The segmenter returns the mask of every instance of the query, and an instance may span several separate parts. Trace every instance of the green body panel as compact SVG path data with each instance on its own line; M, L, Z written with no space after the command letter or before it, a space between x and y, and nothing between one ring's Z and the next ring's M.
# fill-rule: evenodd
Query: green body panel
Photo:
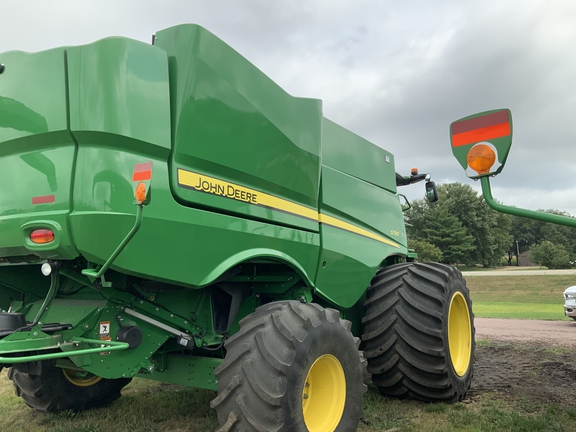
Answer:
M179 355L177 355L167 356L165 360L159 362L159 366L149 373L138 376L145 378L164 382L168 382L198 388L202 388L217 391L218 381L214 375L214 370L222 363L222 359L217 358Z
M322 116L321 101L292 97L239 54L211 33L198 26L185 25L164 30L156 34L155 45L168 52L171 78L173 130L173 153L171 159L172 190L176 198L187 205L236 213L251 219L265 219L273 223L286 224L318 232L317 222L237 200L179 185L177 169L182 168L298 203L317 210L320 172L321 122Z
M391 154L336 124L324 118L322 157L321 213L367 231L377 236L380 240L369 238L342 228L322 224L322 248L316 280L317 293L334 305L345 308L352 307L364 293L375 273L382 264L383 259L391 255L406 255L407 240L402 212L398 196L389 192L396 192L394 160Z
M6 68L0 81L0 143L2 143L2 155L6 154L4 148L10 141L34 136L40 134L51 134L67 131L67 110L64 52L63 47L38 53L10 52L2 54L2 63Z
M397 196L372 184L360 180L323 165L322 198L321 213L335 218L375 234L380 240L373 239L338 227L322 224L322 251L316 281L317 291L333 304L346 308L356 303L369 285L370 281L382 264L383 259L391 255L407 255L407 241L400 203Z
M62 322L62 317L65 317L66 323L76 327L89 318L98 311L102 310L106 305L106 301L101 298L99 299L74 300L72 299L55 299L50 305L43 317L43 321L47 323ZM31 317L35 315L40 307L40 301L33 303L27 313Z
M57 357L61 367L76 367L106 378L138 376L206 388L217 388L212 372L224 356L223 341L239 329L239 321L264 303L291 298L338 308L353 323L352 330L358 336L366 287L379 268L405 258L408 254L392 154L322 117L321 101L290 96L234 50L201 27L186 24L158 32L154 46L123 38L108 38L83 46L62 48L35 54L12 52L0 56L7 69L0 76L0 180L7 186L0 195L0 308L22 313L31 327L0 339L0 354L39 351L29 361ZM101 345L116 338L122 326L136 326L142 333L142 343L133 349L117 343L107 351ZM38 228L52 228L56 240L39 246L28 239L31 231ZM141 206L134 207L134 192L144 165L147 198ZM56 261L51 270L60 276L41 277L40 263ZM101 334L102 323L109 323L109 333ZM56 345L62 352L49 352Z
M87 148L79 151L78 163L84 179L75 183L75 196L84 197L70 217L72 230L78 250L90 261L103 263L115 249L134 224L135 209L131 199L132 189L130 178L134 164L146 160L153 160L153 171L151 183L151 204L145 208L143 224L139 231L111 267L126 273L189 286L206 286L231 267L246 260L264 256L273 256L286 259L299 268L307 279L313 280L316 267L316 259L308 259L312 252L316 258L319 247L319 234L184 206L175 201L169 187L168 167L166 162L142 158L134 154L113 149ZM96 158L102 160L104 165L89 163ZM126 173L123 179L117 173Z
M162 154L165 158L170 149L170 128L169 83L167 57L164 51L144 43L122 38L107 38L91 44L67 49L67 56L69 83L70 127L80 147L92 145L98 146L127 148L136 153L149 153ZM153 146L165 149L164 153ZM132 175L130 166L127 174ZM99 163L98 158L91 163ZM103 167L107 161L101 161Z
M322 164L361 180L386 189L391 192L397 192L394 163L394 156L389 152L379 147L331 121L324 117L323 122Z
M0 203L0 256L13 257L35 254L39 257L69 259L75 258L78 254L69 236L68 217L71 206L71 169L74 165L75 147L67 127L66 71L64 49L55 49L44 52L32 54L20 52L10 52L2 55L2 62L7 67L0 81L0 181L3 185ZM27 239L35 221L47 220L59 234L57 241L49 245L33 246ZM34 203L33 197L53 197L45 203Z

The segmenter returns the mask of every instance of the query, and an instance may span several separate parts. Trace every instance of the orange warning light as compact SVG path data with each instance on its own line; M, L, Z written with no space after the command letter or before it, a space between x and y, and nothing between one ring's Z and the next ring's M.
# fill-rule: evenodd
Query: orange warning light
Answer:
M477 144L470 149L467 156L467 160L468 166L478 173L480 175L489 173L496 160L496 155L494 149L488 145L484 144Z
M46 244L54 241L55 236L53 231L49 229L36 229L31 232L29 236L31 241L36 244Z
M146 192L147 194L146 186L143 182L139 182L137 186L136 185L135 198L139 205L140 204L146 200Z

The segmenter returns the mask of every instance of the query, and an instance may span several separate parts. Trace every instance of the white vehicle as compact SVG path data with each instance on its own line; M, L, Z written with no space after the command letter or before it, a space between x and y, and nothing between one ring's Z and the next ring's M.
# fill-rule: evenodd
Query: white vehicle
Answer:
M576 321L576 286L572 286L567 288L564 292L565 303L564 307L565 311L565 315L572 318Z

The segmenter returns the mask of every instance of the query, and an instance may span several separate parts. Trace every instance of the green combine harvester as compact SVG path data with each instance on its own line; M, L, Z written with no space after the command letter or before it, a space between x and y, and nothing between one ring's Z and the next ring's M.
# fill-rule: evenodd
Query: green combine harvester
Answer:
M83 46L63 47L37 53L11 52L0 54L0 179L4 187L0 199L0 360L19 394L30 407L45 412L79 411L110 403L133 376L218 391L211 405L217 412L220 431L300 431L321 432L355 430L362 416L363 354L373 381L383 394L429 401L461 401L470 385L474 360L474 327L469 292L459 271L445 264L415 262L409 250L397 187L425 180L428 199L436 200L435 187L428 174L397 175L393 155L323 117L321 101L290 96L234 50L198 25L182 25L157 32L151 45L124 38L108 38Z

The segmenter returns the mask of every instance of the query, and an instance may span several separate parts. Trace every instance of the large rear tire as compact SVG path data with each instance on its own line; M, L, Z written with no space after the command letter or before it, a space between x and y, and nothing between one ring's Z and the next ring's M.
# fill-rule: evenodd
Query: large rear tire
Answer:
M358 353L359 340L350 333L351 322L339 319L339 312L333 309L325 309L315 303L305 304L296 301L282 301L264 305L240 321L240 331L226 342L227 353L224 362L215 371L218 382L218 395L210 405L216 409L220 426L217 432L234 431L249 431L270 432L275 431L308 432L355 431L362 416L362 397L366 389L362 379L362 364Z
M394 397L406 397L430 402L441 401L453 402L463 400L470 386L473 374L475 344L472 305L468 289L460 271L451 266L435 263L407 263L390 266L378 272L367 292L363 329L364 355L368 362L368 372L372 374L372 380L383 394Z
M121 389L132 380L128 378L114 379L104 379L94 375L69 369L63 369L55 366L53 361L38 362L19 364L10 368L8 376L13 382L16 395L22 397L26 404L40 412L57 413L69 410L76 412L99 407L109 404L121 396Z

